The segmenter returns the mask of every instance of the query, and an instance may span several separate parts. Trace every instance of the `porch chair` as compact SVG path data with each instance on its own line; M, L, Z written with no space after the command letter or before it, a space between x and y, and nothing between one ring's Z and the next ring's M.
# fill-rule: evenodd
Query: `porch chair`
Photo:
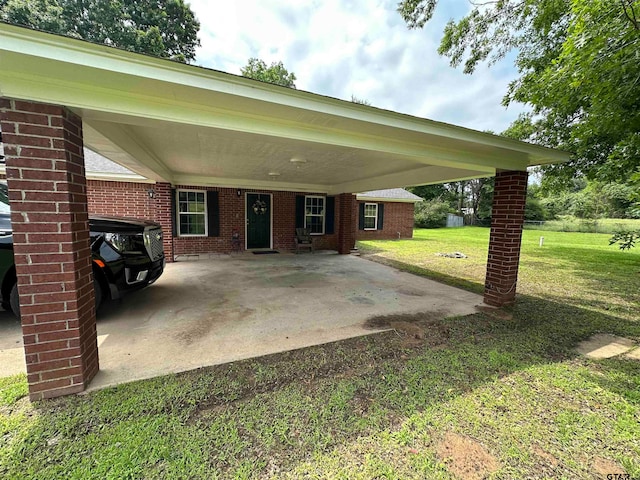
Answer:
M306 228L296 228L296 234L295 238L296 246L296 253L298 253L301 248L308 248L313 254L314 252L313 237L311 236L310 229Z

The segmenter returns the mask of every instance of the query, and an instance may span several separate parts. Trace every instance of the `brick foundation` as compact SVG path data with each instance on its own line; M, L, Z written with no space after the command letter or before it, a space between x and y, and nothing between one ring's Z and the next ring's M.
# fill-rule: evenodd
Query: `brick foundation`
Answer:
M63 107L2 98L0 102L0 119L6 158L6 168L12 214L14 250L30 398L38 400L82 391L98 371L97 339L88 222L81 119Z
M525 207L527 184L527 171L505 171L496 174L492 210L492 216L484 297L484 302L493 306L501 306L513 303L515 299Z

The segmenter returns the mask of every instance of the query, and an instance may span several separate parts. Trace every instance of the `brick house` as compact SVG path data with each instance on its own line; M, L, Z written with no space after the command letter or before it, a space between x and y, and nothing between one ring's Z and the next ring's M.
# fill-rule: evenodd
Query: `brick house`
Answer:
M335 218L336 201L334 197L316 193L310 195L299 192L281 192L270 190L243 191L239 189L180 185L171 189L173 211L171 222L171 238L174 256L229 252L236 246L231 242L235 232L239 236L241 249L269 248L287 250L295 249L294 234L296 226L312 228L316 248L337 250ZM84 149L87 183L87 195L89 214L155 219L157 215L155 197L155 183L127 169L88 149ZM354 216L357 220L356 239L386 239L411 238L413 234L414 204L423 199L401 188L357 193ZM250 229L243 226L257 217L251 207L257 202L265 202L271 222L262 224L269 232L262 238L253 238ZM199 225L188 225L183 216L176 202L199 202L203 209Z
M357 240L376 239L397 239L413 237L414 215L414 209L415 203L422 201L422 198L402 188L363 192L356 195L358 206L358 230L356 236Z
M440 122L265 83L220 72L0 23L0 118L12 219L15 264L30 395L35 400L82 391L99 370L94 294L89 247L88 212L96 207L88 204L84 151L85 146L152 182L126 182L95 185L110 193L155 217L167 233L164 248L169 260L177 253L195 250L223 251L235 229L248 248L290 248L294 242L290 231L297 225L307 225L319 234L319 248L332 248L345 255L354 247L363 208L363 225L371 225L390 208L359 207L355 193L496 176L483 302L498 307L515 301L528 167L569 161L566 153ZM136 201L126 195L126 188L136 188ZM383 230L392 222L382 218Z

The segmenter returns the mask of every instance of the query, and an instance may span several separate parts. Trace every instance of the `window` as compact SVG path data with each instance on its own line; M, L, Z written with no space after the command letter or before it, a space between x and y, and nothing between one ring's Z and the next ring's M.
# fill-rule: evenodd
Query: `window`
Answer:
M190 191L178 190L178 234L181 236L205 236L207 233L207 228L206 195L206 191Z
M375 203L365 203L364 208L364 230L377 230L378 209L378 205Z
M305 228L310 229L310 234L324 234L325 230L325 197L319 196L305 196Z

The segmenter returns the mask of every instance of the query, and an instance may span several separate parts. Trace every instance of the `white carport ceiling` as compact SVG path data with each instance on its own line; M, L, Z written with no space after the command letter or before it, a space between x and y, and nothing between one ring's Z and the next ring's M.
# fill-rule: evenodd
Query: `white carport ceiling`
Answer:
M268 84L198 67L185 65L0 23L0 96L69 106L83 118L85 144L97 152L146 177L175 184L210 185L250 188L315 191L333 194L439 182L493 175L498 169L523 170L533 165L566 161L569 157L564 153L463 128ZM291 163L292 158L301 159L304 163Z

